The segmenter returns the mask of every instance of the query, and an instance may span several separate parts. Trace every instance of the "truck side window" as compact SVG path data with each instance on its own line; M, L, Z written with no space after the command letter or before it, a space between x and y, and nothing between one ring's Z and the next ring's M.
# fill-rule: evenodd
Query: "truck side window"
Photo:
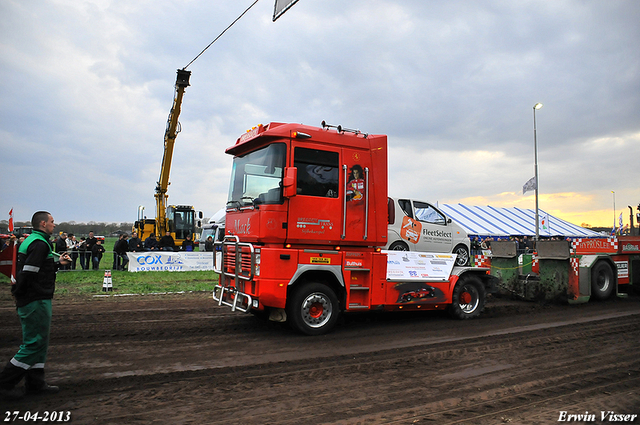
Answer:
M443 214L430 205L422 202L415 202L414 200L414 204L416 219L420 221L435 224L444 225L446 224L446 220Z
M298 170L297 179L297 191L298 195L338 198L339 174L339 156L338 152L333 152L306 148L296 147L294 151L294 165Z

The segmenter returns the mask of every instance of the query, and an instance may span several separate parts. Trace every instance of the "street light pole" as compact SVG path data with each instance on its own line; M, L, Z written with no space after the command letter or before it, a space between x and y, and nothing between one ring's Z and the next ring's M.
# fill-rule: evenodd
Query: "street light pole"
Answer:
M534 135L534 141L535 175L534 173L535 181L535 221L536 237L535 236L536 243L539 239L539 205L538 200L539 192L538 169L538 155L537 140L536 117L536 111L543 107L543 103L536 103L533 107L533 113Z
M613 229L615 229L616 225L616 215L615 198L615 191L611 191L611 192L613 195Z

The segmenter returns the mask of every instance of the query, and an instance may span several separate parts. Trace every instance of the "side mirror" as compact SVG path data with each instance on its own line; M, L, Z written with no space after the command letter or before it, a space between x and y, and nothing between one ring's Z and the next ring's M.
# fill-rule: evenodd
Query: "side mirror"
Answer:
M286 199L297 195L297 167L286 167L284 171L283 186L283 195Z

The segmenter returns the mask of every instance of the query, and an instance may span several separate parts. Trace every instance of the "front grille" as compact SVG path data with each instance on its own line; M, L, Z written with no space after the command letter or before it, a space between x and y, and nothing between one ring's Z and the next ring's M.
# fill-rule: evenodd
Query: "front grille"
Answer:
M228 273L235 276L236 273L241 276L249 278L252 274L252 268L255 263L252 259L253 257L250 247L245 246L225 245L223 250L224 268L225 273ZM238 250L240 251L238 256Z
M244 282L252 280L256 272L256 252L252 244L248 243L240 243L238 236L225 236L225 240L216 244L222 252L222 261L221 268L216 270L221 273L221 277L220 281L223 286L232 286L238 288L244 287Z

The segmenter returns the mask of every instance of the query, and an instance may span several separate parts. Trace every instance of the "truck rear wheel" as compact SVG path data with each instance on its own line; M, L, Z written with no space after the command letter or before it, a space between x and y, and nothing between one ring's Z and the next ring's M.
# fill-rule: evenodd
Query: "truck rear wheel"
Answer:
M591 292L594 297L599 300L606 300L611 296L614 290L615 283L614 274L611 265L605 261L599 261L593 268L591 272Z
M460 279L454 288L452 298L452 303L449 308L449 312L452 317L463 320L475 318L480 315L484 308L486 297L486 292L484 287L480 280L474 276L467 276Z
M307 335L321 335L331 330L335 325L338 318L339 310L339 305L337 297L333 290L324 284L314 282L304 284L295 290L290 300L288 308L288 319L293 328Z

